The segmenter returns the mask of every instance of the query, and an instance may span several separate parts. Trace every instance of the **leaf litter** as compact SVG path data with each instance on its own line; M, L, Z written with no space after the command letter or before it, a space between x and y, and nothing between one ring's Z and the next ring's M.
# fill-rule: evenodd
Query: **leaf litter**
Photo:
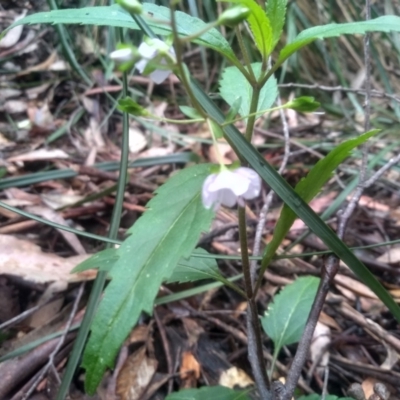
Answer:
M92 166L96 163L119 161L121 122L105 118L111 107L103 91L115 96L117 83L97 69L91 102L84 98L90 93L63 75L68 67L57 52L53 31L46 31L41 37L37 27L23 26L9 32L6 44L1 43L0 56L7 54L12 56L6 66L12 74L10 79L0 78L2 93L7 101L0 105L0 146L3 153L0 168L8 177L15 177L15 187L40 199L19 199L13 205L50 220L102 235L107 233L115 191L106 192L116 181L96 169L89 174L83 172L72 178L51 178L40 183L20 183L19 178L52 170L61 172L68 168L77 170L80 165ZM251 385L251 373L246 354L246 331L241 298L229 289L200 293L190 298L158 306L157 310L162 326L154 327L154 317L142 315L139 326L153 327L147 330L144 340L126 344L120 349L121 368L115 371L116 385L108 374L102 383L112 397L117 393L124 399L166 397L171 390L221 384L233 387ZM23 319L6 332L8 337L2 344L1 356L24 344L18 339L26 335L26 342L44 338L51 333L58 332L67 319L80 282L93 279L97 272L93 270L71 274L72 269L90 254L102 249L100 243L80 238L74 234L68 238L55 229L36 224L30 227L25 218L1 209L0 229L9 228L11 233L0 235L0 268L2 293L0 307L12 310L0 323L5 322L38 305L42 305L47 297L61 296L62 304L30 319ZM374 394L374 385L384 383L395 399L399 396L398 327L376 298L342 266L320 319L321 337L330 338L321 345L314 341L310 359L315 365L315 373L303 379L299 385L304 393L321 392L322 368L328 365L330 370L329 390L343 396L351 381L360 380L366 399ZM375 244L383 237L393 239L399 236L399 196L392 188L398 177L398 170L389 172L385 184L374 187L362 199L353 217L347 242L353 246ZM131 152L137 157L160 157L185 150L215 162L215 150L212 145L194 140L210 138L200 124L194 127L159 123L150 128L135 122L132 126ZM130 178L141 179L128 186L119 236L123 240L127 230L143 212L154 188L163 183L175 168L165 164L135 169ZM335 137L325 138L333 130L340 134L352 128L346 118L316 117L310 122L309 118L291 111L287 113L294 142L307 139L320 152L320 142L336 146ZM273 293L279 293L287 282L310 273L317 275L322 259L312 255L299 262L294 259L284 267L277 260L272 263L258 299L261 313L267 309ZM233 210L221 209L202 245L208 251L224 255L238 255L237 219ZM362 251L371 259L369 266L393 294L400 293L397 270L399 266L398 246L394 245ZM261 148L264 157L278 166L282 156L279 137L265 139L267 134L282 135L277 113L266 127L264 118L260 118L257 145L274 144L279 149ZM317 160L316 156L295 144L290 169L284 174L293 186ZM303 64L315 81L324 82L328 75L318 53L305 49L301 57L308 57ZM178 86L170 93L166 86L160 94L167 99L154 104L160 116L178 117L180 112L171 100L182 94ZM344 171L329 183L325 192L315 199L314 207L323 213L340 190ZM33 369L19 363L16 367L30 378L40 371L40 362L49 356L52 347L42 345L26 352L36 363ZM288 344L278 355L275 378L284 377L296 346ZM96 44L79 29L79 38L85 41L84 61L90 64L98 56ZM264 245L269 241L281 204L276 201L266 223L263 240ZM240 273L240 265L234 260L220 260L217 264L226 277ZM160 296L195 288L201 284L168 284L161 288ZM247 211L249 231L253 233L261 203L255 201ZM323 250L312 235L311 240L298 243L296 253ZM14 379L16 386L4 381L0 386L0 394L22 391L23 381ZM344 38L341 59L357 60L349 38ZM15 12L5 9L8 24L24 13L23 2L18 2ZM69 352L71 339L64 344L58 364L61 375ZM328 98L333 104L350 103L342 93ZM298 1L307 19L315 19L305 1ZM272 362L273 346L270 340L264 339L268 361ZM355 81L356 68L348 61L348 81ZM201 61L199 55L189 55L194 72ZM145 97L148 80L135 80ZM227 163L234 161L236 157L222 145ZM73 391L83 398L79 386L81 375L77 377ZM71 193L77 194L74 201L57 201L56 197L65 198ZM58 138L48 145L47 138L59 129ZM84 116L75 123L72 117L82 109ZM50 377L44 380L42 388L51 388L52 383ZM3 188L0 200L11 200ZM388 48L379 49L384 60L387 56ZM11 127L5 113L11 115L15 124ZM300 233L293 231L287 245ZM387 107L387 102L379 100L379 106ZM375 82L380 90L381 84L378 76ZM0 370L10 366L3 361ZM81 313L86 304L83 300L80 305ZM395 80L392 88L400 88ZM28 83L31 89L21 89ZM358 167L350 163L346 167Z

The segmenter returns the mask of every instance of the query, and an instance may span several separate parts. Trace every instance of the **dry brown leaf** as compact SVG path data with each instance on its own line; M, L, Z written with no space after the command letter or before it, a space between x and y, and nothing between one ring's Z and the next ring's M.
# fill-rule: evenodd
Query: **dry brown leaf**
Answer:
M32 207L27 207L27 211L31 213L42 217L43 218L61 225L68 226L68 225L62 216L53 210L47 207L43 206L30 206ZM78 254L82 255L86 254L86 251L79 240L76 234L72 233L73 232L68 232L62 229L57 229L67 242L75 251Z
M23 25L20 25L13 28L6 33L3 38L0 39L0 48L8 48L14 46L19 40L21 36L23 29ZM14 23L18 20L23 18L27 14L27 10L23 9L21 14L17 16L14 19Z
M88 258L88 255L83 255L64 258L58 256L54 254L42 253L40 247L28 241L19 239L8 235L0 235L0 274L17 276L27 281L41 283L48 283L58 281L63 281L68 283L94 279L97 271L89 270L81 273L75 274L70 273L74 267Z
M184 351L182 354L181 364L179 374L180 372L180 376L182 383L180 388L191 388L196 387L197 381L200 377L201 367L200 365L194 356L190 351Z
M400 246L393 246L393 247L383 254L377 258L377 261L384 263L392 264L396 263L400 263Z
M316 327L314 331L312 345L311 343L310 349L311 357L313 364L318 362L318 366L316 370L321 376L324 372L325 368L329 362L329 346L331 342L331 332L329 327L319 322L318 321Z
M143 346L132 354L125 362L118 376L117 381L116 393L119 395L121 400L140 400L142 397L147 387L154 375L156 371L158 363L155 359L151 358L146 355L146 347Z
M219 379L219 385L227 387L234 389L235 387L246 388L246 387L254 384L254 382L246 373L246 372L239 368L235 367L232 367L227 370L223 371Z
M372 394L373 396L374 392L374 385L379 381L373 378L366 378L362 383L362 385L361 385L365 395L366 399L369 399Z
M36 150L23 154L11 157L6 161L10 162L33 161L42 160L61 159L65 159L69 158L68 154L63 151L64 150L58 149L47 149L43 148L43 149Z
M364 297L372 299L377 299L376 294L364 284L355 279L341 274L336 275L334 280L340 291L340 286L341 286L353 292L358 296Z

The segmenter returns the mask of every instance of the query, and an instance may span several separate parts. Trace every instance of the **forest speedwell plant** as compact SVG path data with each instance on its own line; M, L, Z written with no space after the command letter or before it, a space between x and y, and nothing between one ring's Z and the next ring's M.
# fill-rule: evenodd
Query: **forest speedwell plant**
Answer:
M108 56L125 70L133 66L140 74L149 75L155 84L163 82L172 72L179 78L187 96L186 112L191 119L207 122L215 142L223 135L241 161L241 166L233 166L200 164L186 168L174 175L157 190L145 213L128 231L128 236L119 248L106 250L102 260L109 259L109 263L99 263L99 254L77 269L98 268L110 278L90 327L90 335L84 351L82 365L86 371L85 386L88 393L95 392L107 368L113 368L117 352L143 312L151 314L159 288L165 282L202 279L213 279L228 283L215 266L201 264L196 246L201 233L209 230L215 211L221 206L234 207L237 203L244 286L244 290L229 281L229 286L243 296L248 303L247 320L249 344L249 358L260 397L264 399L291 399L301 371L319 311L318 305L322 304L335 270L331 268L321 281L313 277L300 279L292 290L283 291L272 312L262 319L262 327L275 343L275 357L283 345L300 341L298 353L288 373L286 384L270 381L263 354L263 336L255 299L265 270L297 216L323 241L336 257L329 259L334 267L340 258L383 302L400 322L400 309L388 293L364 265L323 221L308 206L337 168L356 146L362 144L378 132L370 131L342 143L312 168L307 176L293 189L267 162L251 144L256 119L274 109L292 108L302 112L312 112L320 106L312 97L302 97L272 108L279 94L274 74L292 54L316 40L347 34L362 34L372 31L400 31L400 17L386 16L366 21L312 27L301 32L292 42L285 45L276 57L271 55L282 36L286 11L286 0L268 0L264 7L254 0L235 0L215 21L208 23L177 10L178 2L172 1L170 8L129 0L120 0L118 5L59 10L31 15L16 22L9 28L25 23L80 24L104 25L143 31L142 43L122 43ZM259 197L262 179L285 203L258 271L251 270L247 245L245 201ZM222 55L229 65L223 70L220 82L220 95L229 107L227 112L221 111L193 78L182 57L184 47L189 41L211 49ZM295 320L275 310L288 296L293 299L297 292L307 295L306 307L292 306ZM145 114L133 98L125 97L119 101L119 109L140 118ZM250 27L250 36L258 50L258 60L250 60L242 35L242 24ZM217 28L223 24L234 29L241 54L234 50ZM79 357L71 357L58 399L64 398ZM87 312L78 337L85 339L92 314ZM245 132L241 133L235 126L236 121L245 121ZM215 392L201 392L210 398L225 389L215 388ZM290 335L286 329L294 324L298 329ZM225 390L226 399L237 395Z

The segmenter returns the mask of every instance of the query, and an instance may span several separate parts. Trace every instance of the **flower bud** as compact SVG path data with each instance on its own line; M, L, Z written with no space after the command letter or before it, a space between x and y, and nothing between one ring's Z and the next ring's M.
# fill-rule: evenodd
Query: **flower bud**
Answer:
M133 14L141 14L143 9L142 5L139 1L135 0L117 0L117 2L119 5L130 13Z
M235 6L233 7L228 9L221 14L218 19L218 23L224 25L226 25L232 27L247 19L248 16L250 15L251 11L248 7L242 6Z

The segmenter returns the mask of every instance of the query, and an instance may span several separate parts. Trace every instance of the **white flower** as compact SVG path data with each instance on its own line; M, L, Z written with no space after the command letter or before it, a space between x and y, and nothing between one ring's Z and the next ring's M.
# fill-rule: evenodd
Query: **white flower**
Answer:
M234 206L237 202L240 206L244 206L244 200L248 200L256 198L259 194L261 189L261 180L258 174L252 169L244 167L241 167L233 171L225 170L218 173L209 175L202 186L202 199L204 207L208 209L212 207L217 210L221 204L230 207Z
M162 41L154 38L155 39L149 39L148 42L144 42L139 46L138 51L142 59L135 64L135 68L142 74L145 70L149 62L153 60L157 61L160 65L167 65L167 59L165 55L168 53L173 56L175 56L175 50ZM153 82L159 84L163 82L170 74L172 70L166 69L156 69L149 75Z
M116 50L111 53L109 55L112 60L118 63L122 63L126 62L131 61L134 59L134 55L132 50L129 48L124 48L122 49Z

